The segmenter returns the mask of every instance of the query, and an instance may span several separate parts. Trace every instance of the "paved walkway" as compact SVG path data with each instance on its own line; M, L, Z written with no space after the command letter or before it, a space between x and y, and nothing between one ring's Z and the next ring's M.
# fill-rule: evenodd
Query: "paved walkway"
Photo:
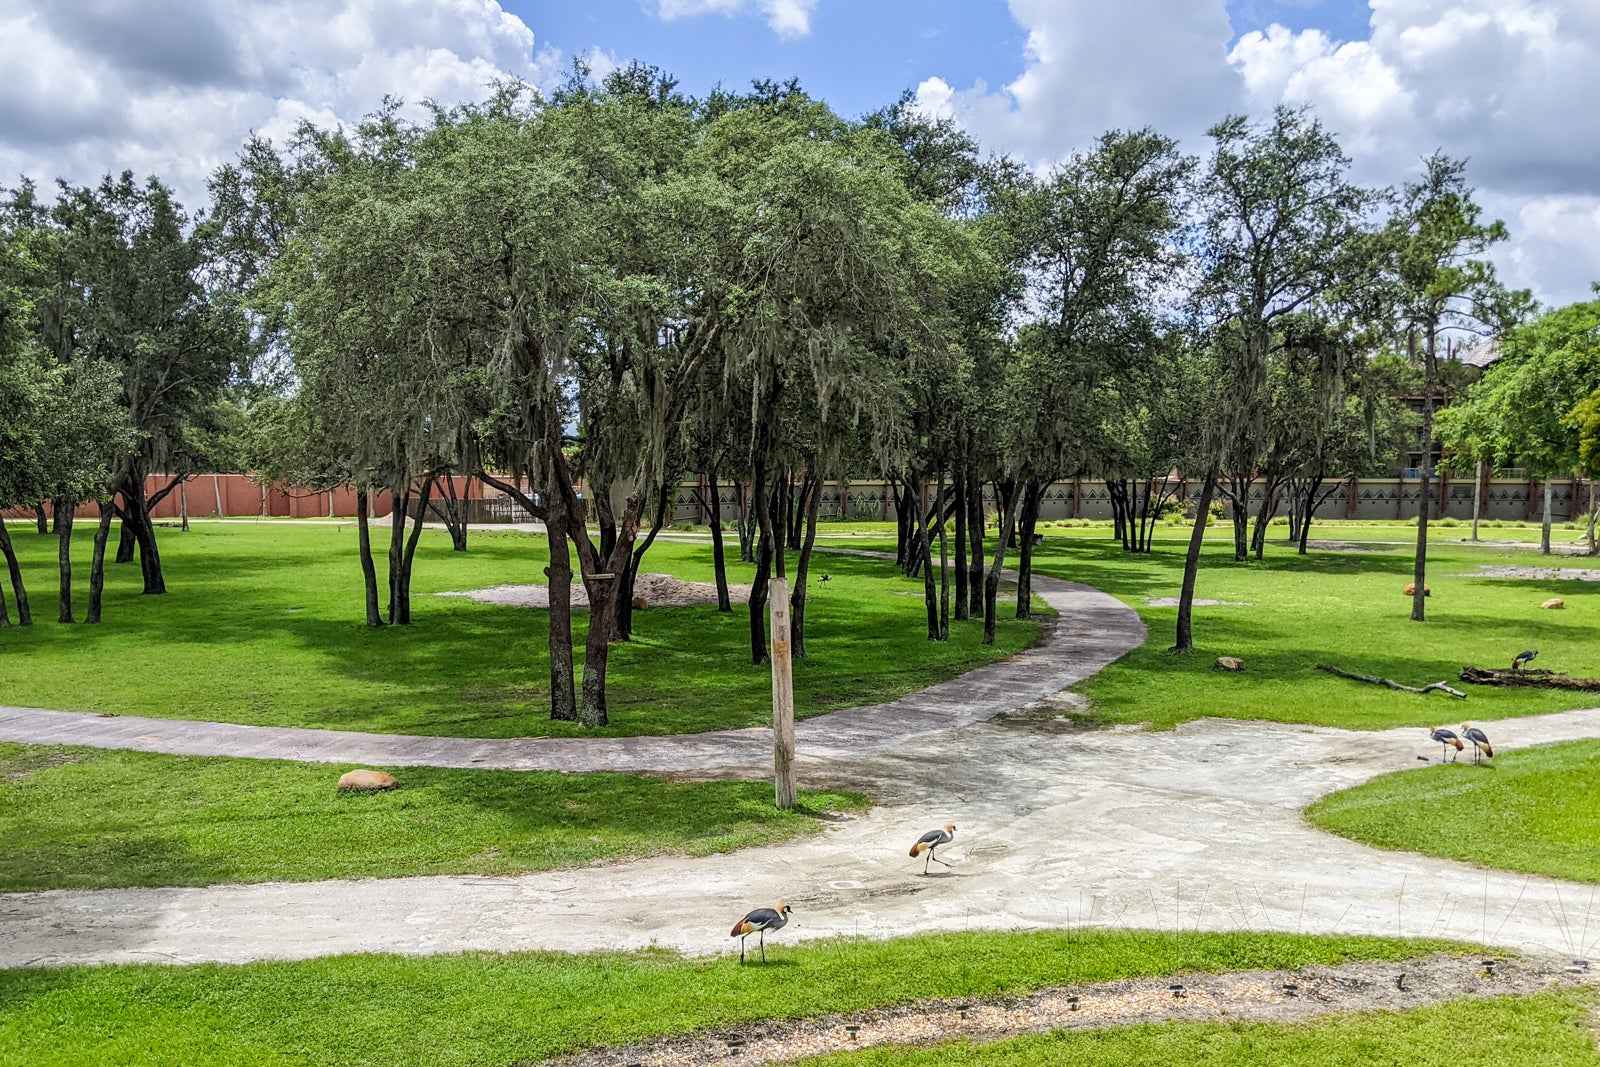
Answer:
M421 954L482 950L633 948L657 944L699 954L727 950L726 930L747 908L783 897L795 905L795 919L776 942L842 934L890 936L940 929L1088 926L1445 936L1570 958L1600 951L1600 888L1477 868L1411 854L1381 852L1313 830L1299 812L1314 799L1437 753L1418 727L1373 733L1209 719L1157 734L1130 728L1074 733L1036 706L1004 719L981 721L1084 677L1143 635L1130 610L1091 589L1045 580L1038 591L1065 613L1035 651L888 706L813 719L802 737L804 782L864 787L882 806L806 840L711 857L665 856L605 866L510 877L433 877L168 889L56 891L0 896L0 966L85 962L247 960L380 951ZM765 771L768 751L761 731L740 731L714 740L641 738L609 743L593 761L581 743L457 742L284 731L10 711L0 721L0 737L201 752L359 761L575 769L613 760L640 769ZM1499 749L1600 735L1600 709L1483 724ZM905 851L922 830L948 822L958 824L951 868L926 876ZM1440 703L1441 717L1462 708Z
M0 741L81 745L179 754L289 759L316 762L518 770L676 772L762 777L770 772L773 752L770 727L687 735L613 738L470 739L244 725L0 707ZM809 764L825 763L973 723L1053 694L1090 676L1143 642L1147 631L1136 612L1117 599L1087 586L1035 575L1034 593L1056 610L1059 617L1043 619L1041 640L1032 649L892 702L829 713L797 723L797 748Z

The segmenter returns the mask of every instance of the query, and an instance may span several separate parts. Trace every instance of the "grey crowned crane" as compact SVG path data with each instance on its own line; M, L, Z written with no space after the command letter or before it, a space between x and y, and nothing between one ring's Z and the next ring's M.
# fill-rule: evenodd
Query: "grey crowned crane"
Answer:
M1537 657L1539 653L1538 650L1528 650L1519 653L1513 660L1512 669L1519 670Z
M912 847L909 854L912 858L926 854L924 874L928 873L929 862L939 862L947 868L953 866L943 861L938 861L934 853L937 847L950 843L957 828L952 824L948 824L942 829L931 830L922 835Z
M1480 761L1480 756L1491 759L1493 755L1492 747L1486 735L1481 729L1474 727L1469 723L1463 723L1461 728L1462 734L1474 747L1474 764L1477 765Z
M1456 733L1445 727L1441 726L1434 729L1429 735L1431 740L1441 743L1444 747L1441 757L1441 762L1444 762L1444 756L1452 746L1458 754L1464 747L1462 740ZM1450 759L1454 760L1455 756L1451 754Z
M751 911L733 927L730 936L740 938L741 964L745 962L745 940L750 933L758 933L760 937L761 962L765 963L764 942L764 934L769 930L778 930L785 926L792 911L792 907L780 899L774 908L759 908Z

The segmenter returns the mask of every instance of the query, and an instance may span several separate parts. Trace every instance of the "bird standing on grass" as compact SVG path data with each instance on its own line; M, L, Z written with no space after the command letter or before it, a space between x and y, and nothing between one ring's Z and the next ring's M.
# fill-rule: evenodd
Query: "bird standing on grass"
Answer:
M947 824L944 828L929 831L920 837L908 854L913 858L926 853L924 874L928 874L928 863L939 862L947 868L953 866L943 861L937 860L934 853L937 847L951 842L956 828L953 824Z
M1445 748L1441 756L1441 762L1444 762L1444 755L1452 745L1458 754L1464 747L1462 740L1455 732L1441 726L1434 729L1430 734L1430 739L1442 744ZM1452 754L1451 761L1455 758Z
M1474 765L1478 764L1481 756L1492 759L1493 753L1489 740L1484 732L1468 723L1463 723L1461 729L1462 735L1474 745Z
M1528 650L1520 653L1513 659L1512 670L1519 670L1538 656L1538 650Z
M764 933L769 930L778 930L785 926L792 911L791 906L781 900L776 903L776 908L759 908L751 911L733 927L730 936L739 937L741 952L740 960L741 964L745 962L745 940L749 933L760 933L760 946L762 962L766 963L764 949Z

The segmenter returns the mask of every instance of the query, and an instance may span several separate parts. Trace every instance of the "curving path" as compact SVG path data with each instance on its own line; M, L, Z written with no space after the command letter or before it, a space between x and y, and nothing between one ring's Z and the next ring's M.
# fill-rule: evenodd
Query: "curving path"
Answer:
M759 778L771 772L773 735L768 727L683 735L610 738L482 739L380 734L160 719L0 706L0 741L91 746L178 754L288 759L296 761L483 769L728 774ZM1059 613L1041 620L1041 639L1033 648L889 703L848 709L810 718L796 724L797 750L809 763L828 762L974 723L1058 692L1091 676L1144 641L1147 629L1135 611L1117 599L1088 586L1035 575L1034 593Z
M892 936L932 929L1085 925L1177 929L1245 929L1443 936L1571 957L1600 951L1600 887L1479 869L1411 854L1381 852L1313 830L1299 816L1304 804L1380 773L1411 767L1433 748L1418 728L1375 733L1225 720L1199 721L1163 734L1124 728L1088 733L1063 732L1048 710L983 722L1080 679L1143 638L1132 610L1085 587L1037 579L1039 593L1065 614L1029 653L879 709L837 713L802 724L803 773L809 781L849 784L870 790L884 805L805 841L711 857L660 857L607 866L512 877L437 877L172 889L54 891L0 896L0 966L83 962L245 960L381 951L422 954L460 951L665 946L696 953L724 951L729 922L751 906L784 896L797 912L778 940L846 934ZM457 742L263 730L11 710L0 715L0 738L395 764L464 759L467 766L588 767L581 742ZM600 743L634 769L757 772L768 760L764 731L740 731L713 739L639 738ZM1600 736L1600 709L1485 724L1498 747ZM946 822L959 825L950 871L924 878L905 850L921 830Z

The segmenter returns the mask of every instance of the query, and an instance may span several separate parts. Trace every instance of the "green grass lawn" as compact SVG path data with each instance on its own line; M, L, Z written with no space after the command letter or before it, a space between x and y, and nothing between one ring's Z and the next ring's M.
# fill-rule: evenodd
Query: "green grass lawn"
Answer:
M805 1067L1037 1067L1184 1067L1225 1064L1231 1067L1575 1067L1598 1067L1600 1055L1588 1026L1593 997L1585 991L1565 990L1520 998L1486 999L1467 998L1405 1012L1338 1015L1303 1024L1174 1023L1089 1031L1060 1031L984 1045L949 1043L927 1048L885 1047L800 1061Z
M1589 882L1600 882L1600 741L1590 740L1515 750L1500 749L1492 762L1476 767L1466 760L1381 776L1362 785L1330 795L1307 810L1308 819L1321 828L1377 847L1413 851L1489 866Z
M1034 556L1036 573L1087 583L1116 595L1138 611L1151 630L1146 644L1078 687L1093 700L1093 716L1106 723L1147 722L1162 729L1195 718L1221 716L1368 729L1526 715L1585 706L1582 694L1471 687L1468 702L1408 694L1341 679L1315 670L1319 662L1416 685L1455 678L1463 664L1508 668L1518 650L1541 649L1539 665L1587 677L1600 677L1600 583L1512 579L1480 575L1483 565L1600 567L1600 561L1542 556L1524 549L1435 542L1430 551L1428 621L1414 624L1403 588L1411 579L1412 557L1408 547L1377 544L1365 552L1314 551L1303 557L1281 543L1270 543L1263 562L1234 563L1230 537L1207 540L1196 597L1242 604L1194 608L1195 655L1171 655L1177 608L1150 606L1150 598L1176 598L1181 584L1184 542L1163 540L1150 555L1125 554L1103 526L1049 528ZM1380 541L1405 529L1368 524L1327 525L1321 531L1330 539ZM1212 667L1218 655L1238 655L1247 663L1244 673L1222 673ZM862 547L892 547L892 529L886 542L854 537L844 542ZM1566 599L1565 611L1540 610L1539 605L1552 595Z
M542 583L547 556L542 535L473 532L468 553L454 553L444 532L429 529L419 545L413 584L413 626L370 630L363 625L362 588L352 525L310 521L302 524L196 523L190 531L160 530L169 594L141 597L137 565L109 567L104 624L59 626L55 619L55 540L13 523L35 609L35 627L0 631L0 704L260 724L476 737L579 735L582 727L549 721L547 613L430 594L513 583ZM1006 621L993 648L982 647L977 625L955 626L949 643L928 642L923 627L921 586L880 561L819 556L813 567L833 580L813 587L807 613L809 657L795 662L797 714L802 717L897 697L1022 650L1038 639L1038 623ZM636 614L634 641L613 647L608 683L611 725L601 735L666 734L770 723L770 672L749 662L747 611L722 616L710 607L647 610ZM709 545L657 542L643 569L700 581L713 579ZM75 539L80 582L87 582L89 531ZM730 581L748 582L754 568L732 559ZM584 638L588 612L574 612L576 640Z
M402 787L392 793L340 794L334 784L348 766L0 744L0 891L180 885L458 873L492 875L549 869L663 852L706 854L771 842L820 829L822 812L862 810L866 799L849 793L802 792L798 811L774 810L770 783L684 783L625 775L392 768Z
M1055 985L1177 973L1291 967L1366 959L1402 959L1448 947L1436 942L1238 933L1095 932L948 934L890 941L849 940L769 947L769 965L739 966L736 955L694 960L665 952L576 956L549 954L474 954L438 957L359 956L232 966L129 965L0 971L0 1067L138 1065L142 1067L277 1067L332 1064L381 1067L511 1067L591 1047L628 1043L740 1023L870 1009L930 998L1009 994ZM718 940L736 916L707 915L707 939Z

